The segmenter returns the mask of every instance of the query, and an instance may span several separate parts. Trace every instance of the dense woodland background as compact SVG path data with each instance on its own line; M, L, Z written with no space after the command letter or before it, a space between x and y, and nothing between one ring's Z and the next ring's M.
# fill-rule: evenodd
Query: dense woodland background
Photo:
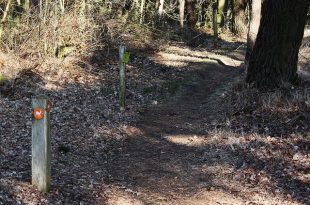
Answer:
M0 6L0 204L197 204L310 204L310 123L310 19L309 0L93 0L1 0ZM48 194L39 193L31 184L31 99L43 93L53 101L52 119L52 188ZM118 47L125 44L131 58L126 66L126 111L120 111L118 99L119 89L119 58Z
M192 1L188 0L170 1L159 0L155 1L66 1L12 1L2 1L1 6L2 17L1 21L0 36L2 42L1 46L6 53L10 52L22 59L32 58L32 62L38 63L44 59L51 58L62 58L74 53L80 55L95 51L102 50L108 53L110 48L114 48L126 41L134 47L148 45L161 45L155 42L160 39L165 40L173 40L177 36L181 36L196 47L204 45L203 38L208 29L213 29L213 34L216 39L220 33L231 33L244 39L247 38L247 45L246 68L250 67L247 78L247 82L259 87L274 87L281 86L283 82L296 80L297 56L307 19L308 1L276 3L266 1L261 13L261 0L248 0ZM260 38L256 44L259 50L254 52L252 64L250 58L260 23L261 16L263 25L261 30L267 34L266 41ZM269 73L261 70L274 66L280 69L270 74L274 78L266 77L264 73ZM271 52L276 63L270 62L266 65L264 61L269 55L264 51L275 49ZM305 39L303 47L307 47L308 43ZM260 68L264 63L267 68ZM262 41L266 47L259 45ZM291 58L288 62L282 59ZM145 37L141 43L141 36ZM302 55L302 59L309 57ZM257 57L262 56L263 60ZM148 31L150 35L145 35ZM198 38L202 42L197 42ZM284 62L281 66L279 62Z

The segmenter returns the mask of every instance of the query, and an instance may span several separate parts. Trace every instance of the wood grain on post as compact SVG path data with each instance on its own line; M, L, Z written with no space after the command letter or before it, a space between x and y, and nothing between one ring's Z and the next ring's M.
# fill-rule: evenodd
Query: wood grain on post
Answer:
M49 108L50 104L49 100L45 97L41 97L32 100L32 106L33 110L42 110L43 114L42 119L37 119L33 118L32 129L32 184L36 186L38 190L44 192L48 192L50 187L51 173L51 156L50 133L50 119Z
M126 68L125 59L125 49L126 49L124 45L121 45L119 48L119 63L120 69L119 74L120 80L119 93L119 97L120 109L121 111L125 110L125 101L126 85L125 66Z

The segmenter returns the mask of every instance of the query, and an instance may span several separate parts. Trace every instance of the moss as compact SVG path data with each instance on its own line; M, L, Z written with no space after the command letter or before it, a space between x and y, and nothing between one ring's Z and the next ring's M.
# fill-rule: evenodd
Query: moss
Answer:
M0 85L2 85L8 81L8 78L5 76L1 74L0 75Z

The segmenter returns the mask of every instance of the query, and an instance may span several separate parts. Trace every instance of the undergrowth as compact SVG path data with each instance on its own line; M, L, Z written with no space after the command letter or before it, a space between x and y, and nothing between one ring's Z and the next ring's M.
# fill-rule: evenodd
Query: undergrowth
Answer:
M295 132L305 136L309 133L310 129L309 123L310 117L310 89L308 83L298 87L286 87L264 92L253 88L249 88L239 81L233 88L227 96L227 101L231 104L232 110L228 113L230 129L235 130L241 130L247 132L257 132L262 134L278 136L287 136Z

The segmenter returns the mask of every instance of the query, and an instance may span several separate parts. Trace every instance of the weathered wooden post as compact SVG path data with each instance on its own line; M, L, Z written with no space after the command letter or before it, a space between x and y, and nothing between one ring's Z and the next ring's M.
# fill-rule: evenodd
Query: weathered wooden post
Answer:
M39 97L32 100L33 115L32 132L32 184L36 186L38 190L44 192L48 192L50 187L51 173L51 156L50 133L50 118L51 102L45 97Z
M126 47L123 45L122 44L119 48L119 64L120 68L119 75L120 79L119 92L119 97L120 109L121 111L125 110L125 104L126 86L126 80L125 69L126 65L125 58L125 51Z

